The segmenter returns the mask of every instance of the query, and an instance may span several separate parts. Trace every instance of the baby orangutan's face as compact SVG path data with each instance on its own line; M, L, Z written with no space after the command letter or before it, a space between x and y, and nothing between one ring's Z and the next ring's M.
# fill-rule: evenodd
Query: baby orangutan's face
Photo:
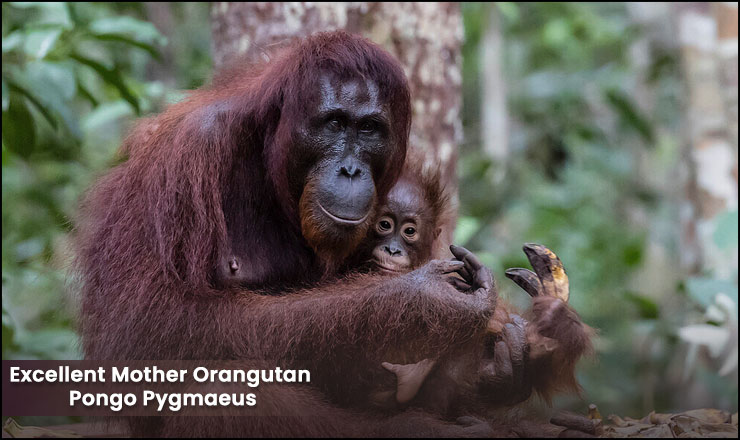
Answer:
M420 186L401 179L394 187L388 195L387 203L381 207L379 216L374 225L375 244L372 253L372 262L379 270L387 272L405 272L418 268L431 258L434 241L438 233L435 229L435 223Z

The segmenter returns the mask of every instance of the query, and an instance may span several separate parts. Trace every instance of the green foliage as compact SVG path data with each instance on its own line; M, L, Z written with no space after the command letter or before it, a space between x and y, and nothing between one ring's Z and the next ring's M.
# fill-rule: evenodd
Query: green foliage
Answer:
M681 116L678 98L682 92L676 53L652 47L647 65L630 56L643 36L623 4L545 3L501 3L494 5L475 3L462 5L466 27L463 118L468 142L462 150L459 164L461 212L455 239L477 252L493 268L503 295L521 307L528 307L528 297L502 276L506 267L529 267L520 247L524 242L542 242L562 258L571 281L571 302L586 322L600 330L596 344L598 364L585 362L580 378L585 390L585 401L598 403L604 411L641 416L652 410L669 410L684 404L683 386L664 377L681 366L682 345L675 334L687 319L699 317L720 291L737 300L737 273L733 281L720 281L710 277L686 280L688 298L677 289L683 279L678 269L658 272L653 248L671 257L664 264L678 268L678 208L673 171L680 161ZM481 106L479 44L488 25L491 6L495 8L504 39L502 56L510 117L509 150L505 164L495 163L481 150L478 120ZM718 246L737 250L737 211L719 219L714 238ZM566 397L559 402L582 412L584 401ZM642 102L646 88L651 95L651 106ZM724 396L737 392L736 384L726 388Z
M2 258L3 280L3 359L22 358L74 359L80 356L73 321L73 301L67 301L69 233L80 195L96 173L110 165L125 130L135 116L155 110L180 95L150 74L151 67L161 59L161 51L169 47L179 55L176 81L189 85L202 83L210 66L208 59L209 29L193 31L192 23L208 21L208 5L172 5L171 10L176 22L189 23L189 29L177 32L191 34L181 42L200 39L192 48L168 44L168 40L145 17L145 9L141 4L71 3L2 3L2 149L3 241Z
M654 301L647 297L638 293L629 291L624 294L626 300L631 301L637 307L640 318L645 319L659 319L659 306Z

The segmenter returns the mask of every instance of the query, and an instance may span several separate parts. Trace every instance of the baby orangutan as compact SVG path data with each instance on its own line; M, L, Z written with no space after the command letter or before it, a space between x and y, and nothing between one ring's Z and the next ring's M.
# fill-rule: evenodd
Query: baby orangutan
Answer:
M382 366L396 376L396 387L389 387L387 382L378 385L371 393L372 405L382 409L390 409L405 405L420 406L450 416L480 413L485 409L513 405L528 399L533 390L548 401L556 391L579 390L574 373L576 361L590 348L591 331L568 305L568 280L560 260L547 247L528 243L523 249L536 272L525 269L510 269L505 273L533 297L533 306L525 319L507 310L507 305L499 301L483 338L475 338L454 357L445 359L425 359L414 361L408 352L389 353ZM425 179L406 170L389 194L380 211L363 254L374 269L388 274L401 273L418 268L434 256L436 241L448 216L445 211L448 201L436 175ZM467 265L460 271L486 270L473 254L462 248L451 245L452 254ZM450 281L464 291L467 285L462 279L454 278Z
M432 258L436 241L448 216L444 209L449 205L448 198L441 188L436 174L424 179L416 177L406 169L387 197L379 212L379 216L370 232L369 247L362 253L364 257L371 252L371 263L376 269L388 273L402 273L417 269Z

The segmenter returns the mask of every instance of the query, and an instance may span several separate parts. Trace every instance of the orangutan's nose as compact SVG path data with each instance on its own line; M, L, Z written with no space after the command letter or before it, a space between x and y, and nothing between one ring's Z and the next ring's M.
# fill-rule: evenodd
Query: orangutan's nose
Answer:
M390 246L386 245L385 247L384 245L384 249L390 256L394 256L399 255L403 252L400 249L395 246L391 245Z

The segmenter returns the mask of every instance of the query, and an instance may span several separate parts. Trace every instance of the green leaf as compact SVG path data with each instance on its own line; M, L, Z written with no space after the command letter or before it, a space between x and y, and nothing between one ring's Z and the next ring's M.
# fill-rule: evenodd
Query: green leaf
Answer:
M496 6L498 7L499 11L504 18L510 23L514 23L518 22L520 18L520 14L519 5L515 2L496 2Z
M131 107L125 102L121 100L104 103L97 107L88 114L85 117L82 121L82 126L85 132L93 132L98 130L105 129L106 125L125 116L131 115Z
M52 127L56 129L57 125L57 121L56 120L42 103L30 91L26 89L24 85L17 83L13 81L8 81L8 85L10 90L18 93L26 97L36 108L49 123Z
M25 9L38 7L40 4L40 2L11 2L7 3L14 7L21 9Z
M655 319L659 318L659 307L653 300L636 292L628 291L624 293L625 300L626 299L637 306L641 319Z
M643 258L643 244L641 240L632 240L623 246L622 251L622 255L624 264L628 267L633 267L637 266L642 262Z
M2 53L7 53L20 46L23 42L23 32L19 30L10 33L2 38Z
M80 78L76 78L76 85L77 89L80 93L83 98L90 102L93 107L97 107L99 104L99 102L92 93L80 80Z
M41 59L45 57L53 48L62 32L62 29L37 29L31 30L26 34L24 41L24 50L26 54L33 58Z
M78 337L75 332L67 328L51 327L23 333L18 335L17 340L18 344L28 352L40 355L47 358L65 358L73 354L69 349L78 343Z
M64 100L70 100L76 96L76 85L75 76L73 71L71 65L67 64L42 61L37 61L28 64L26 68L28 74L38 82L43 82L49 86L49 88L55 90L55 95Z
M70 134L77 138L81 135L74 112L67 106L67 101L71 101L76 96L76 86L73 72L69 66L62 64L38 60L28 64L23 73L15 73L14 78L15 82L23 88L24 92L29 98L33 97L32 101L42 113L46 112L45 117L54 119L52 126L56 127L56 119L61 119Z
M10 93L8 89L8 87L4 79L2 81L2 111L6 111L7 110L9 105Z
M120 72L114 69L110 69L97 61L83 56L73 52L69 57L95 70L103 79L105 81L117 89L123 98L131 104L137 115L140 113L140 106L136 97L128 88L125 84Z
M571 31L569 22L564 19L555 19L547 22L543 30L543 40L548 44L554 46L560 46L570 37Z
M99 34L94 36L94 38L101 41L109 41L120 42L136 47L140 48L146 51L154 58L158 60L162 58L157 48L150 44L138 41L134 39L128 37L124 35L114 34Z
M15 256L18 261L28 260L39 256L43 253L45 245L45 241L40 238L31 238L15 245Z
M607 101L621 117L622 121L639 133L650 146L654 143L655 136L652 126L648 120L639 110L629 97L619 90L612 89L605 92Z
M35 125L31 114L23 97L16 94L12 94L9 100L9 105L7 111L3 111L2 116L2 140L5 146L11 151L22 157L27 158L32 154L35 146Z
M71 28L72 22L70 18L66 2L12 2L11 5L20 9L36 9L38 13L35 20L27 25L51 25L60 26L67 29Z
M82 24L78 16L75 6L72 2L65 2L66 10L68 16L71 24L74 26L81 26Z
M119 16L117 17L108 17L99 19L92 22L89 27L94 34L101 35L115 35L126 36L135 41L152 44L166 44L166 39L156 28L153 24L145 21L138 20L132 17L126 16Z
M11 317L9 313L7 313L4 306L2 309L2 358L6 360L6 351L16 351L20 348L15 342L15 323Z

